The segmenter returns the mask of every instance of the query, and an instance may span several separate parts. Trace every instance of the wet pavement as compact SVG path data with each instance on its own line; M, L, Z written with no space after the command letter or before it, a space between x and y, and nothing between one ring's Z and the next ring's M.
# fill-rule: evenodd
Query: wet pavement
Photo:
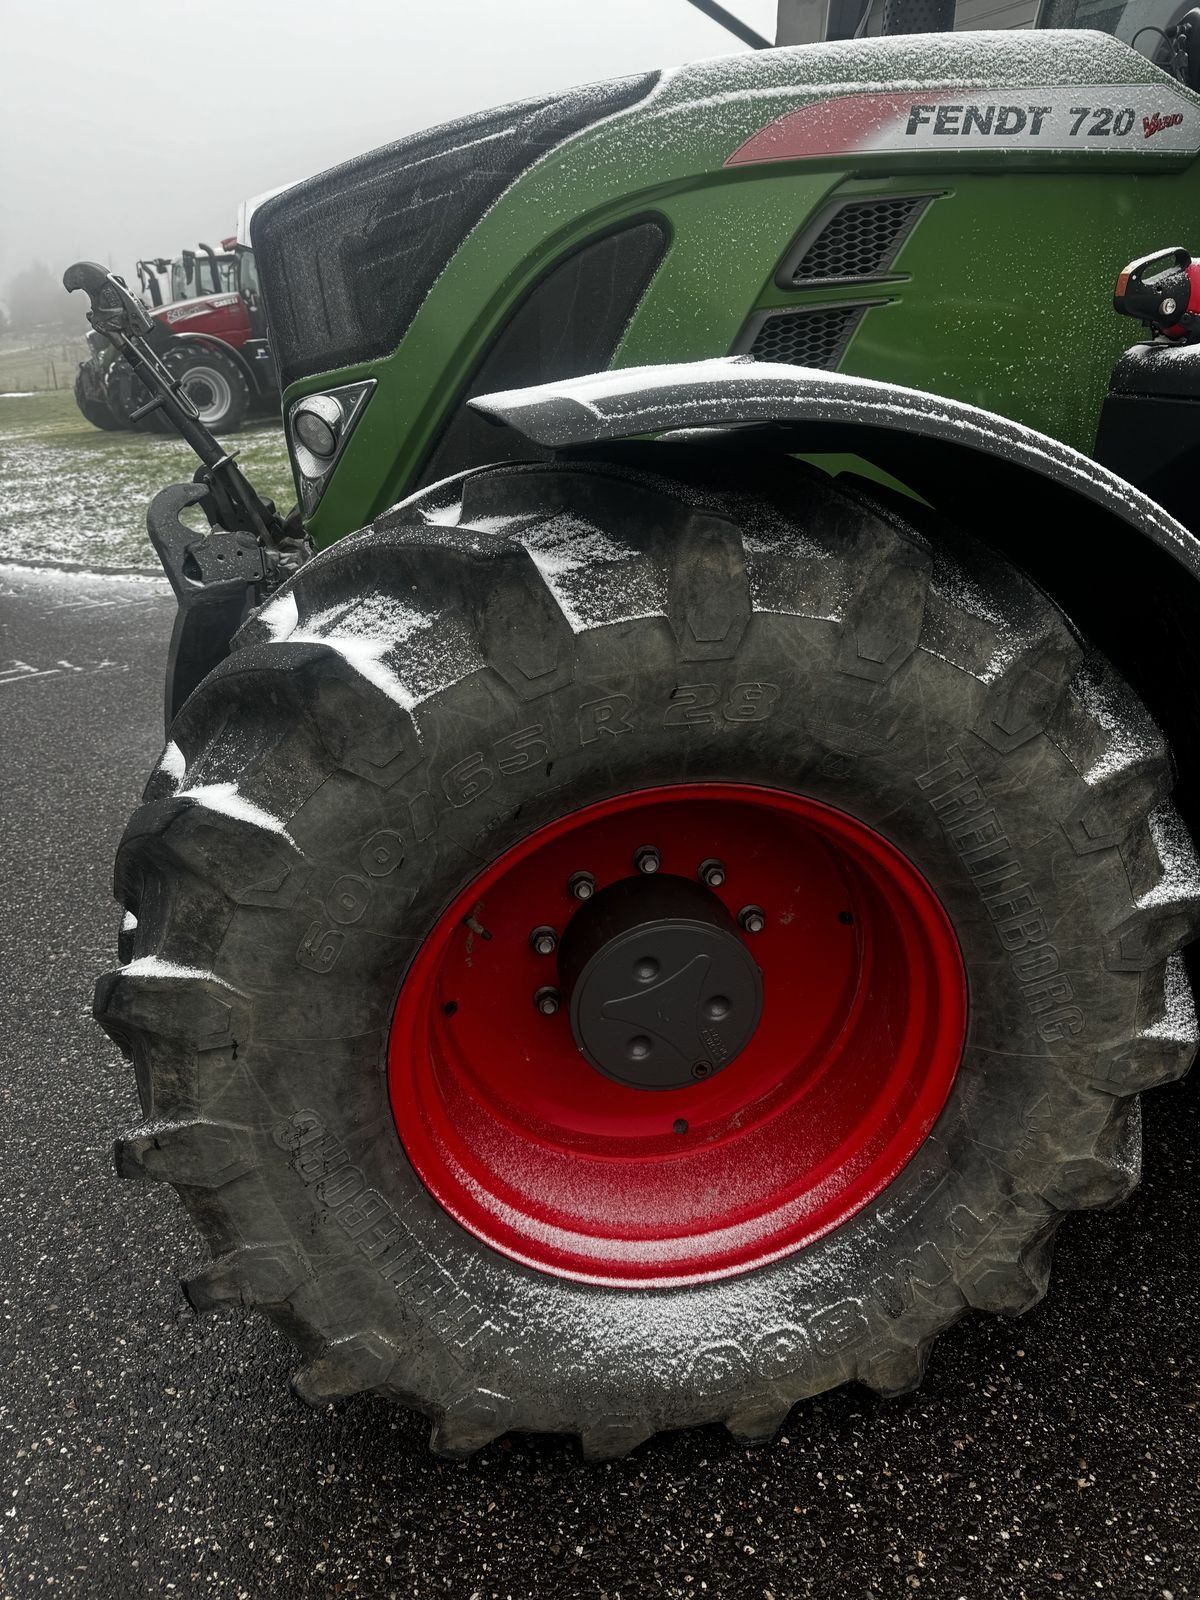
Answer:
M368 1399L312 1413L289 1394L290 1352L279 1333L247 1313L195 1319L177 1288L204 1255L169 1189L117 1183L108 1158L113 1136L138 1119L131 1071L90 1020L91 981L113 958L117 913L108 896L112 850L160 743L161 670L173 609L164 583L0 568L0 956L4 970L0 1084L0 1596L310 1596L632 1600L661 1595L750 1600L1119 1596L1123 1600L1200 1600L1200 1181L1200 1076L1147 1097L1145 1184L1122 1210L1067 1220L1048 1301L1018 1322L971 1317L940 1340L920 1394L889 1403L852 1388L799 1407L774 1448L747 1452L718 1428L660 1438L622 1462L589 1466L561 1439L505 1439L462 1466L429 1457L422 1420Z

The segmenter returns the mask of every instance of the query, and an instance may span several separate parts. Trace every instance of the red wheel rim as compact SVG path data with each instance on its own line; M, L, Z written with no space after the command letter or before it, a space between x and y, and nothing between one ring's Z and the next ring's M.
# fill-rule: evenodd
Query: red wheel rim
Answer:
M949 1094L961 1056L968 1014L962 957L947 914L923 875L882 835L844 812L784 790L709 782L626 793L566 815L528 835L480 873L444 912L418 952L397 999L389 1049L389 1088L397 1129L413 1168L448 1213L481 1241L528 1266L571 1279L628 1287L682 1285L742 1273L798 1250L850 1218L897 1176L927 1137ZM733 916L750 903L766 912L762 932L743 935L762 974L762 1015L750 1042L722 1072L687 1087L652 1091L622 1085L590 1065L575 1043L566 1007L542 1016L532 997L556 980L555 957L535 953L528 936L538 924L562 930L580 905L567 886L575 872L589 872L600 886L631 876L634 852L649 842L661 850L662 871L694 879L701 861L720 859L726 879L714 892Z

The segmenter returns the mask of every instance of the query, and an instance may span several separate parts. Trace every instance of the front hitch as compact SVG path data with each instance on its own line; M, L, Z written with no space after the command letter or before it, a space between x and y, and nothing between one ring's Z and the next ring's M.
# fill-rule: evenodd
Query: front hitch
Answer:
M167 726L194 687L227 652L230 638L247 610L291 575L313 550L302 531L280 517L272 501L259 495L238 467L235 458L201 421L197 409L146 338L156 324L120 278L93 261L71 265L62 278L67 291L81 289L89 296L88 322L138 374L150 397L131 415L134 422L160 409L202 462L190 484L172 486L155 497L147 516L148 533L179 603L168 668L166 699ZM202 510L212 531L198 535L179 520L180 512L191 505Z
M67 269L62 282L69 292L81 288L89 297L88 321L134 369L151 396L131 417L136 421L160 409L201 460L202 466L193 479L209 491L202 504L211 524L233 532L252 532L269 555L279 560L286 535L284 525L272 502L258 495L237 466L236 461L200 419L197 409L146 339L155 323L120 278L93 262L79 262Z

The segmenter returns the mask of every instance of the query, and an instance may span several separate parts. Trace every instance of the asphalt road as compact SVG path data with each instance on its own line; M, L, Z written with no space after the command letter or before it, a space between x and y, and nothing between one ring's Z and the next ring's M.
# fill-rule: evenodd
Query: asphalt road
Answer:
M940 1340L922 1393L897 1403L850 1389L798 1408L775 1447L748 1453L718 1428L658 1439L624 1462L585 1467L564 1440L504 1439L464 1466L430 1458L421 1419L367 1400L311 1413L289 1395L290 1350L267 1323L233 1312L198 1321L182 1302L176 1283L203 1255L169 1190L117 1183L108 1160L112 1137L138 1119L130 1070L89 1018L93 977L113 960L117 915L107 896L113 847L159 745L161 664L173 611L164 584L0 569L0 958L4 970L0 1084L0 1595L161 1596L429 1596L628 1600L661 1595L747 1600L1115 1596L1130 1600L1200 1597L1200 1185L1196 1153L1200 1076L1148 1098L1146 1183L1123 1210L1065 1224L1050 1300L1018 1322L970 1318Z

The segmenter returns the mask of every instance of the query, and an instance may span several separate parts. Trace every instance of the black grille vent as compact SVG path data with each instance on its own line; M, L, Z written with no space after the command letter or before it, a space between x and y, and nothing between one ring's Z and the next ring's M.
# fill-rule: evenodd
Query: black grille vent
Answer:
M779 277L789 286L821 281L870 278L886 273L932 196L903 196L845 201L817 223L815 231L807 230L796 243Z
M820 308L806 311L787 311L768 315L759 326L747 348L750 355L759 360L833 370L868 307L858 305Z

